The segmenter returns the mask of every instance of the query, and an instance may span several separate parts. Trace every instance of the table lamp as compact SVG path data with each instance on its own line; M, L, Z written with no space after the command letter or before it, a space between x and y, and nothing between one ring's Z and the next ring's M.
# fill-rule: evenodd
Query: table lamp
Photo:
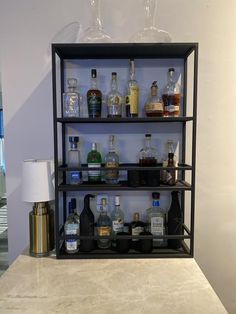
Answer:
M23 162L22 185L22 195L23 201L34 203L32 211L29 214L29 223L30 245L29 251L31 256L39 257L48 256L54 245L54 212L51 210L48 202L55 199L54 189L52 181L52 176L51 172L50 161L44 160L26 160Z

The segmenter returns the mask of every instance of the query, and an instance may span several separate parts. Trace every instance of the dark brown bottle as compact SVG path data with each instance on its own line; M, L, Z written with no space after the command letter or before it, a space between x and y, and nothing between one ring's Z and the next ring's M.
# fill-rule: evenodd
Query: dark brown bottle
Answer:
M140 235L141 232L144 232L145 226L144 222L140 221L140 218L139 213L134 213L133 220L130 224L130 232L132 236L136 236ZM139 250L140 240L138 239L132 239L132 247L135 249Z
M172 169L168 169L166 173L166 181L168 185L172 186L176 184L176 172L174 168ZM173 153L169 153L168 156L168 167L173 167L175 166L174 159L174 155Z
M84 207L82 213L81 211L80 220L80 235L83 236L94 236L94 215L90 208L90 198L94 198L94 195L88 194L84 197ZM95 242L94 239L88 239L84 240L80 240L80 250L85 252L89 252L93 250L95 246Z
M178 195L179 193L178 191L174 191L170 194L172 195L172 199L170 208L168 212L168 234L171 235L182 235L183 233L183 227L182 229L183 221L183 212L180 206ZM168 246L173 249L180 249L182 240L178 239L168 239Z
M88 90L87 95L88 113L90 118L94 118L101 117L102 105L102 95L101 91L97 88L97 73L96 69L92 69L91 72L91 88Z

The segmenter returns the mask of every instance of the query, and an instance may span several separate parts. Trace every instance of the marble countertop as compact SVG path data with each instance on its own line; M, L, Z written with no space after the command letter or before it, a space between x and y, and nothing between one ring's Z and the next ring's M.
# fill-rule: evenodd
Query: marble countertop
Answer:
M203 274L194 259L125 259L103 260L58 260L54 258L35 258L21 254L0 279L0 314L7 314L39 314L55 313L104 314L128 313L167 314L175 313L186 314L210 314L227 313L222 304Z

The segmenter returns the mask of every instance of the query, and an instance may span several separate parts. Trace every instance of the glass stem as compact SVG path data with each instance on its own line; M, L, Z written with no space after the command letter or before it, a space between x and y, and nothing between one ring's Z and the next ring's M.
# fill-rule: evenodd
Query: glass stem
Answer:
M156 0L145 0L145 28L150 28L154 27L154 19L156 11Z
M90 2L92 14L91 19L92 17L91 25L95 28L101 30L102 28L101 18L100 13L100 0L90 0Z

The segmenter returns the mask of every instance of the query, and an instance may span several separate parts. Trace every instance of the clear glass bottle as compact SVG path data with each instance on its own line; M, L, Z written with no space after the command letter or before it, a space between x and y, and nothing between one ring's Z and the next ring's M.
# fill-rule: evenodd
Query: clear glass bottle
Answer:
M123 232L124 230L124 212L121 210L120 205L120 196L116 195L115 198L115 207L111 213L112 229L112 234L115 235L119 232ZM112 242L112 246L115 247L116 247L116 240L113 240Z
M107 206L105 197L101 200L102 202L102 206L99 217L97 221L97 232L99 236L111 236L112 224L111 218L108 215L106 209ZM111 245L111 239L101 239L101 238L97 240L98 247L104 249L106 249L110 247Z
M178 83L176 82L175 77L175 69L173 68L169 68L168 73L168 81L163 93L162 97L164 104L164 116L176 117L180 116L180 100L181 96L180 91L180 87Z
M68 152L68 167L71 168L77 168L81 166L80 159L80 152L78 149L78 147L79 137L74 137L70 136L69 139L70 145L70 149ZM68 171L67 174L67 184L77 185L82 183L82 171Z
M87 100L88 110L88 114L90 118L96 118L101 117L102 107L102 94L100 90L98 89L97 84L97 73L96 69L92 69L91 72L91 86L89 90L87 92Z
M164 236L166 233L166 216L165 211L161 208L160 207L160 193L156 192L152 192L152 207L148 209L147 210L147 217L148 231L152 233L153 236ZM162 247L167 246L167 240L165 239L153 239L153 247Z
M117 74L116 72L112 72L111 87L111 89L107 97L107 116L109 117L118 118L122 117L122 96L120 92L118 91Z
M144 148L141 149L139 153L139 165L143 167L153 167L157 166L158 161L157 156L157 150L151 146L151 134L145 134L145 144ZM159 186L160 182L160 171L158 170L142 170L139 175L140 179L140 185L145 186Z
M105 168L118 168L113 170L105 171L104 177L105 175L105 182L108 184L117 184L119 181L119 173L118 169L119 165L119 157L115 150L115 137L114 135L110 135L109 138L109 151L107 155L105 157Z
M69 202L69 216L68 216L64 226L65 235L69 235L72 236L74 235L79 236L79 224L77 219L73 211L71 202L70 204ZM65 249L68 254L73 254L79 251L79 246L78 239L76 238L71 237L70 239L66 239L65 242Z
M126 98L126 117L138 117L139 109L139 87L137 82L135 79L135 69L134 60L132 59L131 58L129 62L130 64L130 78L128 82L128 90Z
M63 116L66 117L79 117L80 115L80 100L79 95L76 91L77 83L77 79L73 78L68 78L67 82L68 86L68 91L64 93L63 94L63 109L64 111Z
M147 117L159 117L163 116L164 107L162 99L158 97L158 90L157 81L154 81L152 84L151 88L151 92L149 97L144 107L145 112Z
M102 158L100 152L97 151L97 145L96 143L92 143L92 150L88 153L87 158L88 169L89 168L101 168ZM101 171L99 170L89 170L88 173L88 182L93 183L101 183Z

